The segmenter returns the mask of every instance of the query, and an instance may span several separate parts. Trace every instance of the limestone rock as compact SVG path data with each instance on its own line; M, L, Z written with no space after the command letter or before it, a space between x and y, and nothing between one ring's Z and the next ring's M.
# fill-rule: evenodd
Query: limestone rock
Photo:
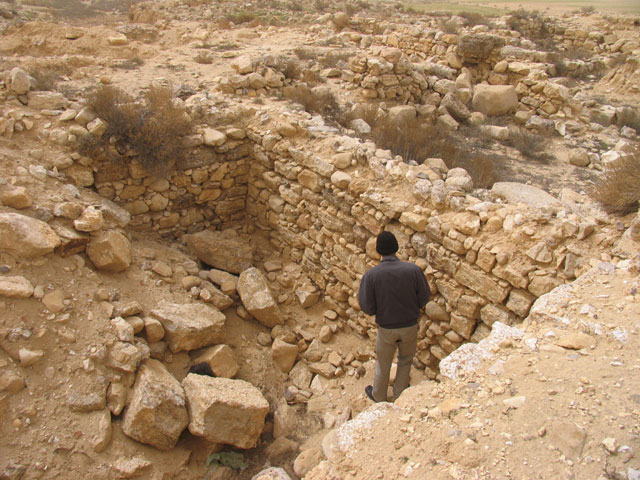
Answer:
M496 182L492 187L491 192L496 195L503 198L510 204L524 203L530 206L538 208L551 207L558 207L562 206L561 202L557 199L543 190L533 186L515 182Z
M475 87L472 103L474 109L488 116L494 116L503 115L516 110L518 106L518 97L515 88L511 85L492 85L480 84Z
M162 363L156 360L150 359L145 362L138 371L132 393L131 401L125 411L122 424L122 430L128 436L142 443L151 445L161 450L168 450L174 447L180 435L190 421L187 412L184 390L181 385L166 369Z
M10 277L0 277L0 296L3 296L13 298L29 298L34 292L34 287L25 277L19 276L14 276Z
M293 466L295 474L301 479L323 459L323 454L321 449L317 448L310 448L301 452L295 460Z
M577 332L572 332L561 337L556 343L559 346L568 349L579 350L591 347L593 345L595 345L596 341L592 336L585 333Z
M297 345L293 345L285 342L278 338L276 338L272 345L271 350L272 358L280 370L285 373L289 373L293 367L298 353L298 349Z
M240 238L235 230L227 230L220 232L208 230L204 230L195 234L186 235L186 241L188 246L200 260L208 265L227 272L238 274L250 266L251 266L253 253L251 246Z
M291 480L291 477L287 474L285 470L279 467L270 467L261 471L252 477L251 480Z
M237 284L238 293L244 306L259 322L268 327L272 327L284 323L284 318L268 287L265 279L261 272L253 266L241 273Z
M293 383L298 389L305 390L309 389L310 384L312 380L313 375L308 369L304 361L296 363L294 367L289 371L289 377Z
M269 410L269 404L258 389L245 381L211 377L193 374L189 374L182 382L187 398L190 421L188 430L194 435L206 438L209 442L229 444L241 448L253 448L257 443L259 437L264 427L264 420Z
M144 327L147 340L150 343L154 343L159 341L163 339L165 334L163 325L160 321L154 318L148 317L143 318L144 323Z
M218 345L213 347L209 348L194 360L194 364L205 362L210 366L212 371L216 377L233 378L239 370L239 367L232 349L227 345Z
M93 449L97 454L105 450L111 442L112 434L111 413L108 409L104 409L90 414L92 418L89 422L93 427L95 431L89 436L89 441Z
M109 272L115 273L124 271L131 265L132 259L131 245L127 237L118 231L110 230L101 233L91 239L86 249L87 254L97 269Z
M34 82L32 78L22 69L17 67L16 67L10 71L8 81L9 79L9 88L15 93L19 95L26 94L31 88Z
M162 322L165 332L165 338L172 352L188 351L215 344L223 343L226 316L215 308L202 303L192 304L177 304L162 302L149 313Z
M548 437L552 445L560 449L564 455L571 459L575 459L580 457L586 438L586 431L571 421L557 420L552 423L547 429L548 433Z
M5 205L12 208L19 209L23 209L31 207L33 203L33 201L23 186L9 188L0 190L0 201Z
M60 243L60 239L49 225L44 222L30 217L15 213L2 213L0 216L0 251L11 253L17 257L22 258L32 258L45 255L53 251Z
M137 477L139 477L148 472L152 465L152 463L144 459L137 457L131 458L122 458L115 461L111 466L112 469L118 478L123 478L127 479Z

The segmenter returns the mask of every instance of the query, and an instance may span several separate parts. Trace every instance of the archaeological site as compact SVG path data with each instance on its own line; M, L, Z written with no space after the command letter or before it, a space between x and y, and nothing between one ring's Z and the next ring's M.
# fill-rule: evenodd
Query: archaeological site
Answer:
M235 480L583 480L640 480L640 5L635 1L438 2L426 0L164 0L0 0L0 480L66 479ZM360 307L357 294L364 273L379 263L375 237L388 230L399 240L398 258L419 266L433 294L421 314L410 385L395 401L371 402L363 390L373 382L377 325Z

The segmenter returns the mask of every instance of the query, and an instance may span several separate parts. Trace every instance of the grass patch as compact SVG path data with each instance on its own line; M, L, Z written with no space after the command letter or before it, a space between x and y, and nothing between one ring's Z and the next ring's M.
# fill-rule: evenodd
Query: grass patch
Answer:
M606 168L602 177L596 181L594 186L590 192L592 197L601 204L608 211L612 213L629 213L637 210L640 199L640 149L636 148L634 155L621 158Z
M108 125L106 130L99 138L92 135L81 144L81 153L90 157L99 156L112 141L120 154L133 154L149 173L162 173L182 159L186 151L183 142L184 137L191 132L191 123L184 109L174 106L172 91L170 87L151 87L145 94L142 102L137 102L122 90L109 86L102 86L89 96L87 106Z

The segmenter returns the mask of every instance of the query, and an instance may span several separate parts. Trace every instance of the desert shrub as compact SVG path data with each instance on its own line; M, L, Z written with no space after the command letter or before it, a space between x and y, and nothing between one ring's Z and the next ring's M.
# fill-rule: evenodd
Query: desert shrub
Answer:
M52 91L56 90L59 82L62 78L61 72L55 68L33 68L28 71L30 76L35 79L38 90L48 91Z
M327 10L329 6L328 2L325 0L315 0L314 3L314 8L319 12L323 12Z
M213 63L213 59L212 55L208 52L198 52L198 53L194 58L195 62L201 64L211 64Z
M640 115L637 109L629 106L625 106L618 110L616 114L616 123L618 127L629 127L634 129L638 133L640 133Z
M284 65L282 72L287 79L295 79L300 78L301 72L299 62L292 60L288 60Z
M510 130L509 134L509 138L506 143L520 152L526 158L543 162L548 160L548 156L545 152L547 141L543 136L534 133L522 128L515 128Z
M468 25L472 27L478 25L488 25L489 23L485 16L477 12L462 11L457 15L467 20Z
M334 28L336 32L340 32L346 27L349 22L352 15L348 12L343 12L342 14L340 13L334 15L332 19L332 23L334 24Z
M442 18L438 20L438 25L441 30L446 33L451 34L458 34L458 23L453 19Z
M191 123L184 110L174 105L171 87L152 87L145 93L143 102L138 102L122 90L109 86L102 86L89 96L87 104L97 116L106 122L108 126L104 134L99 138L85 141L82 148L95 147L97 143L109 144L114 139L116 149L121 153L133 151L142 165L151 173L158 173L164 171L183 158L185 151L183 139L191 130Z
M138 68L144 65L144 60L137 55L132 58L116 62L111 66L114 68L126 70L133 70Z
M236 11L236 12L225 15L225 20L232 23L236 25L247 23L249 23L257 19L256 14L251 12L245 11Z
M499 167L502 162L502 160L498 154L478 152L473 149L469 150L457 148L455 153L451 159L445 162L449 168L463 168L468 172L472 179L475 188L489 189L497 182L501 180L499 172Z
M590 193L595 200L602 204L607 211L614 213L629 213L638 209L638 203L640 200L640 149L636 149L634 155L623 157L607 167L600 179L596 181Z
M299 104L308 112L322 115L327 120L337 124L342 117L342 110L335 96L326 88L313 89L306 85L296 85L284 88L284 96L290 100Z
M580 9L580 13L587 15L595 13L595 7L591 5L589 6L582 6Z
M312 50L301 47L298 47L294 49L294 54L301 60L314 60L314 62L317 58L317 53Z
M337 66L342 62L348 62L353 55L352 52L329 51L327 54L320 58L320 64L326 67L333 68Z
M300 12L304 11L304 7L303 6L299 1L295 0L294 0L290 2L289 2L287 6L289 10L296 12Z

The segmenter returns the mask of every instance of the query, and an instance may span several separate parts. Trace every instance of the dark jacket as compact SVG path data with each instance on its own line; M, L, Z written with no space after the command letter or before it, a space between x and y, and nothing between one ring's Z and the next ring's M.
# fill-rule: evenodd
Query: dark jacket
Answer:
M376 315L376 323L383 328L402 328L411 326L416 324L420 314L420 309L426 305L430 297L430 290L423 272L419 267L412 263L399 260L395 255L383 257L381 263L366 272L362 279L358 294L358 300L361 308L367 315Z

